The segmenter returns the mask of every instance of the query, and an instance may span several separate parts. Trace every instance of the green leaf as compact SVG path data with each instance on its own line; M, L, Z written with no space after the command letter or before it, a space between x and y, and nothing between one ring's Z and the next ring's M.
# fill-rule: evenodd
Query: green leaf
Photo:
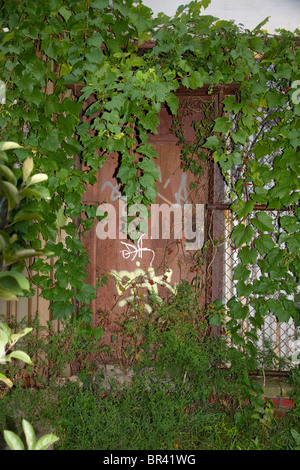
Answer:
M259 32L257 31L261 30L262 26L264 26L269 20L270 16L267 16L264 20L257 25L252 31L255 32Z
M257 258L258 254L256 250L250 250L249 246L245 246L240 250L239 255L239 257L244 265L253 264L254 264Z
M72 303L60 301L53 301L51 304L51 308L54 321L56 319L65 319L69 317L74 311L74 307Z
M238 199L233 203L231 208L235 211L239 219L243 218L249 214L252 213L253 208L255 204L255 202L250 200L246 202L240 199Z
M0 151L0 161L2 161L7 162L8 160L7 154L4 152ZM1 119L1 115L0 117Z
M100 340L102 338L103 334L104 334L103 329L102 327L98 327L96 328L92 328L92 333L94 337L96 340Z
M50 193L48 189L48 188L40 186L38 187L33 187L35 188L30 187L26 187L22 190L21 195L22 199L26 198L24 197L29 197L31 196L44 199L50 199Z
M20 360L28 364L32 364L32 362L28 354L22 351L14 351L8 355L7 358L9 358L9 360L12 358Z
M144 144L140 146L139 146L137 150L138 153L146 156L150 158L158 158L158 154L157 153L151 144ZM142 165L144 165L144 169L147 171L146 165L148 165L148 167L155 165L153 161L152 163L151 160L145 159L143 159L143 161L139 163L139 167L142 168L141 164Z
M284 258L285 255L284 251L277 247L274 248L267 254L266 259L271 267L274 266L275 266L279 267Z
M0 164L0 174L5 177L4 178L15 186L16 184L16 178L14 174L11 170L11 169L6 166L7 165Z
M34 165L33 158L29 157L27 157L23 164L22 170L23 174L23 182L26 182L32 172Z
M125 183L131 179L135 178L136 176L136 170L132 165L131 167L127 166L121 166L119 170L117 175L120 179L122 183Z
M35 446L35 450L45 450L59 440L59 438L53 434L48 434L46 435L41 437L37 442Z
M291 64L283 62L276 65L276 71L274 75L277 79L283 78L289 80L290 80L292 74L293 68Z
M116 341L118 339L118 335L111 335L111 341L112 343Z
M72 65L68 64L62 64L60 70L60 75L61 77L68 74L72 71Z
M159 120L159 119L156 113L154 112L149 111L148 113L139 115L139 120L142 125L146 130L150 130L153 133L157 133L157 127Z
M238 264L234 269L234 273L233 280L237 280L246 281L251 273L252 272L248 269L242 264Z
M1 184L3 188L3 190L8 201L9 210L11 210L15 208L19 203L19 193L17 188L11 183L7 181L2 180Z
M146 198L150 203L154 203L155 200L157 195L157 189L155 185L145 187L144 194Z
M51 256L51 252L49 252L45 250L41 250L39 251L32 248L27 248L29 249L21 249L16 251L14 256L17 260L31 257L42 256Z
M88 283L83 283L81 288L80 289L80 293L79 291L76 295L77 300L82 303L88 303L93 299L95 298L95 288L91 285Z
M254 226L260 231L262 232L269 231L273 231L274 229L273 224L273 220L266 212L262 211L262 212L257 213L256 218L252 218L251 221Z
M250 44L250 45L252 49L253 50L257 52L263 52L265 49L265 43L262 38L256 37L254 37L249 40Z
M18 212L15 216L13 220L9 225L10 226L18 222L28 220L35 220L39 221L43 220L43 218L39 213L31 211L25 209L23 210Z
M244 306L241 302L237 301L235 297L234 297L229 300L227 304L230 309L230 313L233 318L237 320L245 320L249 312L249 308L248 306Z
M139 181L141 185L143 188L147 188L153 186L154 182L154 178L149 174L146 174L139 178Z
M29 187L30 185L39 183L48 179L48 175L47 174L39 173L34 175L33 175L27 183L26 187Z
M109 5L109 0L93 0L91 3L91 7L94 8L101 10L102 10L108 7Z
M234 114L237 114L240 109L241 109L242 105L240 102L236 102L236 97L231 95L229 96L227 96L222 102L224 105L224 111L228 111L229 112L233 111Z
M60 227L64 227L66 223L68 218L67 217L64 213L64 208L62 205L59 210L57 212L57 218L56 218L58 226Z
M25 91L24 94L25 99L29 102L35 104L33 105L39 106L43 100L44 96L41 91L37 88L34 88L33 91Z
M206 143L201 147L206 148L212 150L216 150L222 147L222 143L219 137L217 136L209 136L206 141Z
M58 11L59 14L63 17L66 22L68 22L68 21L72 15L72 12L69 10L64 6L62 6Z
M175 94L171 93L166 98L166 102L170 110L173 115L176 115L179 107L179 100L177 96Z
M6 361L6 349L7 341L0 340L0 364L5 363Z
M12 337L11 336L11 329L6 323L2 323L1 321L0 326L0 328L5 332L8 338Z
M153 179L157 180L159 176L159 171L156 167L154 162L151 160L147 158L145 158L140 162L138 164L139 168L142 169L145 175L150 175L152 178Z
M1 343L5 346L7 344L8 344L10 336L8 336L6 332L4 330L0 329L0 339Z
M291 429L291 433L297 445L300 445L300 434L295 430L297 429Z
M0 373L0 381L4 382L6 385L7 386L10 388L13 386L13 382L4 375L5 374Z
M296 217L290 216L282 216L280 219L280 224L288 233L292 233L299 232L300 228L300 224Z
M290 312L284 308L280 300L276 301L273 299L269 299L267 302L267 306L270 310L277 318L279 322L288 322L291 316L291 312Z
M213 132L219 132L223 134L225 134L232 128L232 124L233 124L229 119L228 117L219 117L215 119L215 123L214 125Z
M4 295L9 293L13 296L17 295L24 296L24 291L31 289L28 280L20 273L13 271L6 271L0 273L0 283L1 289L5 290ZM2 291L0 295L1 297ZM7 298L6 297L1 298Z
M25 448L21 440L16 434L11 431L4 430L4 438L11 450L25 450Z
M274 246L274 242L270 234L262 234L257 238L255 239L254 244L259 253L263 255L269 252Z
M2 284L6 289L7 287L3 282L7 281L7 279L12 279L17 282L17 283L21 290L28 290L30 289L30 285L28 280L23 274L16 271L8 271L4 272L0 272L0 285L2 282Z
M213 326L217 326L221 325L222 321L222 315L216 313L209 316L209 324Z
M103 38L101 34L97 33L95 33L87 39L87 43L91 46L93 46L97 48L100 48L103 42Z
M34 328L28 327L27 327L15 334L12 334L11 337L11 341L15 342L19 340L21 337L25 336L30 333L33 329Z
M36 440L35 432L32 426L29 422L24 419L22 421L22 425L24 432L28 449L29 450L35 450Z
M269 109L271 110L278 107L280 108L283 107L287 99L285 95L282 95L280 94L276 91L269 91L266 93L266 97Z
M4 143L0 144L0 151L6 151L6 150L22 148L23 147L18 144L14 142L8 141L6 142L2 142Z
M187 88L194 90L195 89L200 88L203 86L204 82L207 78L207 74L203 71L205 73L201 73L198 71L193 71L188 77L184 77L182 80L182 85L186 87Z
M49 38L49 40L45 42L45 44L42 43L42 47L44 47L44 51L47 56L51 59L57 60L57 49L55 45L55 43L53 39Z
M231 132L230 135L232 139L236 144L240 144L245 145L246 142L249 137L248 133L243 129L242 128L238 128L236 132Z
M9 290L2 287L0 287L0 298L6 300L15 300L17 301L18 299L17 295L13 293Z
M106 102L104 106L105 108L106 109L110 111L115 110L113 109L120 111L125 102L126 97L122 94L117 94L112 97L111 100Z
M238 282L236 286L237 289L237 293L238 297L248 297L252 292L253 288L251 284L245 284L242 280L238 281Z
M248 243L251 241L254 234L255 233L252 227L249 225L245 227L242 223L234 228L231 235L235 242L236 247L238 247L244 244L244 243Z

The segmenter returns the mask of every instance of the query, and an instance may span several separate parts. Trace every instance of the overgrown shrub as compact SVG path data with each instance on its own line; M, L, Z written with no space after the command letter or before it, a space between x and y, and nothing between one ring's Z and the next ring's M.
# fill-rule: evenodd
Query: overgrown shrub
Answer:
M93 368L90 362L83 362L79 382L70 381L61 387L54 379L40 388L22 389L20 382L3 398L3 407L0 414L0 426L20 432L20 420L30 418L33 426L51 424L60 440L54 445L57 450L225 450L233 449L254 450L262 449L287 450L297 448L299 432L299 404L283 418L276 418L271 405L262 399L262 390L250 379L249 370L258 366L253 358L235 348L228 348L225 337L211 336L206 313L200 310L197 300L199 293L188 284L183 283L169 302L159 302L152 298L153 316L131 316L134 311L128 312L128 321L123 325L128 337L127 351L131 350L132 357L127 363L119 366L133 368L134 374L132 380L121 387L112 381L110 389L106 388L101 372ZM54 335L52 349L55 356L59 352L64 336ZM290 377L296 388L299 378L296 369ZM73 343L78 344L80 336Z

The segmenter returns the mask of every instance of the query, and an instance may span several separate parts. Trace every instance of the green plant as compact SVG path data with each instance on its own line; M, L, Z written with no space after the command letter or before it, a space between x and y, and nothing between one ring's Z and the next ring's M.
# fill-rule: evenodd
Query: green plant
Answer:
M19 350L12 350L18 340L32 331L32 328L26 328L22 330L17 333L12 333L11 329L4 323L0 323L0 364L11 362L13 358L20 360L28 364L32 364L31 360L27 353ZM0 381L4 382L8 387L13 387L13 382L3 374L1 372L0 377Z
M0 297L5 300L16 300L30 290L30 284L28 280L20 270L24 267L23 261L30 257L37 257L51 254L45 250L37 250L29 246L19 245L18 233L11 232L15 225L23 221L36 221L42 218L38 209L38 199L43 198L49 199L48 189L38 184L48 179L47 175L40 173L33 174L34 162L32 157L27 157L23 163L20 170L13 168L12 163L8 158L6 152L12 149L21 149L20 145L12 141L0 143L0 170L1 178L0 182L1 210L0 240L1 258L0 289ZM23 351L13 349L16 343L31 332L33 328L27 327L16 333L5 323L0 323L0 364L11 363L14 358L30 365L32 361L28 354ZM23 426L29 450L43 450L58 439L55 435L48 434L42 437L36 442L35 434L31 424L23 419ZM24 450L24 445L18 436L11 431L5 430L4 437L11 450ZM4 374L0 372L0 381L10 388L13 386L13 381ZM21 182L17 181L21 175Z
M61 450L199 450L281 450L293 448L296 444L290 429L298 429L297 413L291 412L280 418L269 415L267 426L263 426L259 420L252 418L253 408L241 400L237 408L233 397L240 397L238 388L233 392L235 379L224 368L215 373L224 393L231 392L230 396L225 395L219 400L209 400L201 388L209 387L209 380L203 384L206 375L199 374L194 384L190 381L176 380L173 374L173 382L167 374L160 374L154 363L154 369L136 371L133 381L120 389L116 386L108 390L101 387L101 382L93 387L83 388L74 383L70 383L56 391L57 395L57 405L55 409L57 433L60 439L55 448ZM212 352L205 348L197 351L206 356L205 363ZM196 395L196 388L200 389Z
M36 439L35 431L29 422L23 419L22 424L25 435L27 446L27 450L35 450L39 451L41 450L45 450L56 442L58 441L58 437L52 434L48 434L43 436L37 440ZM14 432L10 431L4 431L5 440L9 446L11 450L25 450L24 444L18 436Z
M19 350L10 351L19 339L25 336L32 331L32 328L26 328L13 335L10 328L6 324L2 323L0 325L0 363L11 362L13 358L20 360L28 364L33 364L27 353ZM43 435L37 442L33 428L29 422L23 419L22 424L26 439L28 450L44 450L58 440L56 436L52 434ZM25 450L24 446L20 438L12 431L4 430L4 438L11 450ZM0 376L0 381L4 382L6 386L11 387L13 386L13 382L1 373Z
M69 319L62 322L60 331L55 331L50 322L45 326L41 326L37 317L33 323L38 334L35 338L31 338L27 345L27 349L36 359L36 372L33 376L35 381L39 381L48 383L49 379L55 380L64 377L65 371L69 368L77 371L87 368L91 368L92 359L95 355L99 355L107 348L98 345L103 333L101 328L93 328L89 325L82 324L78 319L73 320Z
M296 429L291 429L291 433L294 439L296 445L295 450L300 450L300 436L299 432L296 431Z
M266 403L264 407L260 407L254 410L254 414L252 416L253 419L257 419L263 428L264 427L270 427L273 416L274 411L271 403Z
M119 335L128 339L123 342L126 360L136 371L147 370L148 381L167 380L167 384L178 387L198 403L203 403L211 399L222 408L226 407L234 414L242 407L246 400L250 400L253 406L263 406L262 388L250 378L249 371L256 370L258 363L254 356L249 356L234 347L228 347L225 337L212 337L209 323L210 311L204 311L199 304L201 292L184 280L178 285L175 294L167 301L162 302L154 296L151 297L150 304L152 309L150 314L146 312L141 313L136 302L130 307L127 318L123 324L124 331Z
M23 296L30 291L30 284L27 277L20 271L24 265L24 261L30 257L37 257L50 254L47 250L41 249L37 250L28 244L24 245L20 239L20 233L14 230L16 226L24 221L31 221L31 223L42 219L39 207L39 198L49 198L49 193L48 189L39 184L49 178L46 174L38 173L32 175L34 165L34 161L32 157L27 157L25 161L17 168L13 165L14 161L7 152L22 148L19 144L10 141L0 143L0 212L0 257L1 261L0 284L0 297L5 300L17 300L19 295Z
M63 386L58 386L55 380L44 384L40 389L15 387L4 399L0 419L1 424L9 421L12 428L20 420L20 415L26 419L29 415L34 423L45 420L51 424L60 440L55 443L56 450L226 450L281 450L295 448L295 435L291 428L298 432L299 420L299 407L292 410L282 418L276 417L271 406L265 406L261 389L252 385L248 370L256 369L257 365L253 360L234 348L228 348L222 338L209 336L208 319L202 318L200 327L196 316L203 313L197 302L200 293L184 282L169 303L157 302L153 298L154 317L138 315L128 317L128 324L123 325L128 334L133 333L125 347L132 346L130 361L122 363L123 371L134 371L130 381L120 385L112 376L109 389L102 370L88 363L79 375L80 381L66 381ZM67 336L58 336L54 340L53 357L67 340ZM56 377L61 364L59 360L52 370ZM77 346L83 340L78 331ZM294 371L293 376L295 383L297 379ZM257 417L253 416L255 412L259 413Z
M98 345L102 335L102 328L93 328L89 325L82 324L78 319L70 319L61 322L59 331L56 331L51 321L42 326L38 315L29 321L25 320L16 323L10 322L10 329L14 331L25 323L27 325L26 329L34 330L35 335L28 335L24 340L24 347L31 358L32 362L21 369L19 363L10 364L10 370L15 376L15 384L20 381L28 384L46 387L52 382L57 383L71 372L75 373L82 369L91 368L92 358L100 355L105 351L109 351L107 347Z

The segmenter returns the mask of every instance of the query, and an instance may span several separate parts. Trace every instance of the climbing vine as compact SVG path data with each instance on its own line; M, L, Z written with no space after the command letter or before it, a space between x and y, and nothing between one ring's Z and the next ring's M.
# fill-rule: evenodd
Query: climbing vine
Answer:
M176 92L180 87L195 90L207 85L209 94L223 84L237 83L239 92L224 99L222 113L211 122L196 122L197 139L194 147L184 147L184 135L178 135L183 152L182 160L197 175L202 158L211 158L221 167L237 222L230 235L240 258L234 273L238 293L228 302L229 327L235 340L250 348L266 314L271 311L280 321L298 320L300 241L299 228L299 132L300 128L299 79L299 29L295 33L279 30L273 35L266 34L264 22L252 31L242 29L232 22L220 20L204 14L210 0L192 1L186 6L180 6L173 18L163 14L153 17L151 10L137 0L50 0L46 2L7 0L0 9L0 80L6 84L6 102L0 105L0 140L18 142L22 147L14 151L20 164L35 152L35 167L48 176L49 200L41 200L40 208L42 219L33 224L28 221L13 225L22 240L37 250L41 249L41 237L57 260L53 266L38 258L33 265L33 283L41 287L43 297L50 300L54 318L66 318L76 312L87 322L92 318L88 304L94 295L94 288L85 281L88 258L80 240L85 231L90 229L96 217L96 207L83 205L82 198L86 185L95 183L97 173L110 154L117 153L119 157L118 178L129 203L153 204L157 193L155 183L159 176L155 165L156 153L148 140L149 134L157 132L161 106L165 104L176 120L179 104ZM251 327L245 340L239 336L239 322L252 312ZM259 279L250 281L251 265L260 269ZM72 84L81 85L80 97L76 97L69 91ZM222 322L223 314L221 310L212 316L212 323ZM65 245L57 240L61 228L67 233ZM254 212L255 204L264 204L268 211ZM83 102L92 96L93 100L83 113ZM279 211L276 220L270 213L271 209ZM49 274L49 270L55 270L54 279Z

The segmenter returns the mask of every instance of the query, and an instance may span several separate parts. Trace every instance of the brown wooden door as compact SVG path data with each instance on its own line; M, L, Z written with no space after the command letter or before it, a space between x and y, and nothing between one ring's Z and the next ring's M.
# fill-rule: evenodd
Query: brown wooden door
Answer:
M191 282L197 276L203 288L199 293L199 301L204 306L213 296L212 275L207 282L206 264L201 271L194 272L196 262L194 250L187 249L187 241L185 237L179 239L171 232L170 238L151 238L151 232L138 243L123 239L100 239L97 235L97 221L92 229L83 240L91 261L88 270L89 281L94 285L105 275L108 283L97 290L96 298L92 305L95 326L104 326L108 338L119 331L118 321L132 301L149 311L148 296L149 290L154 290L160 298L167 298L173 294L175 286L184 278ZM197 185L190 184L196 181L191 172L185 172L181 166L179 141L171 131L172 118L167 109L163 106L159 118L158 134L150 136L149 141L154 147L159 157L155 163L160 175L157 185L158 194L155 203L169 208L174 204L191 204L205 207L203 229L207 236L207 227L212 228L212 220L207 211L207 203L213 204L222 197L223 181L215 166L209 161L202 163L203 173L197 179ZM208 95L207 87L196 91L181 91L178 95L180 102L179 112L187 141L192 143L195 137L192 122L202 119L204 111L208 106L215 117L221 113L221 101L226 95L235 91L230 87L219 89ZM83 203L100 205L106 202L115 208L117 225L121 197L119 183L115 176L118 159L118 155L111 155L98 173L96 186L86 188ZM149 230L151 227L151 218L149 219Z

